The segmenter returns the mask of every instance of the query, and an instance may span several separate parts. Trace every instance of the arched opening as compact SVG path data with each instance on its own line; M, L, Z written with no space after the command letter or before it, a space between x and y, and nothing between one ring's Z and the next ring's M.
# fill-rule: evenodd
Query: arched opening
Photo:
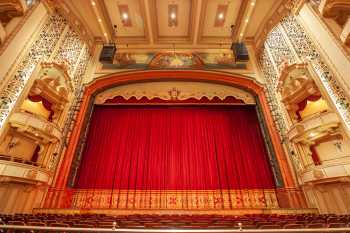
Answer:
M76 122L73 129L70 140L58 173L53 190L65 190L67 183L74 156L80 144L80 139L82 136L92 105L99 93L111 88L133 83L156 82L167 81L200 82L224 85L244 90L253 95L259 104L269 137L278 162L278 165L282 175L283 191L277 194L283 199L286 207L294 207L299 206L303 199L302 195L291 195L285 192L286 189L291 189L296 188L290 166L284 152L273 122L264 93L264 88L253 80L246 77L227 73L202 71L185 71L144 71L120 73L106 76L95 80L86 87L81 103L80 110L77 115ZM67 191L63 197L54 192L49 192L46 201L45 208L51 208L59 206L64 207L64 202L70 201L72 197Z

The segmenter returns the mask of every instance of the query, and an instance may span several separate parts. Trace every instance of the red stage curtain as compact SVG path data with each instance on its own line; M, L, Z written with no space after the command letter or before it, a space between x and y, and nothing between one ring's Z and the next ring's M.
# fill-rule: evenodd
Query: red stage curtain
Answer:
M95 106L91 121L81 165L75 188L92 189L164 190L196 190L239 189L263 189L274 188L274 183L254 106L137 106Z

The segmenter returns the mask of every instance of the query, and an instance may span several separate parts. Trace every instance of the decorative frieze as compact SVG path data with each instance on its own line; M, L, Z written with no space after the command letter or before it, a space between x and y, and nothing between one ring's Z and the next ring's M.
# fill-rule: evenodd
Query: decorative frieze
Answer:
M58 63L66 63L69 75L72 77L74 72L74 68L84 44L80 39L77 33L73 31L70 27L69 29L65 35L62 43L61 44L59 49L53 60Z
M290 64L296 63L297 62L295 57L294 57L293 53L285 40L281 30L277 27L272 31L271 31L266 40L265 45L266 46L268 46L271 56L277 67L279 69L282 63L287 62Z
M85 73L91 56L90 55L89 48L88 46L84 46L81 51L79 61L75 68L73 80L76 87L79 87L81 84L83 80L83 77Z

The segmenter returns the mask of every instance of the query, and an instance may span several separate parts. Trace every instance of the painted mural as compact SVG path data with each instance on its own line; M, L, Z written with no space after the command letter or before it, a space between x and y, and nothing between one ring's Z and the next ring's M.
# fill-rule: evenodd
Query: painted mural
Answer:
M245 69L247 65L244 63L238 63L236 62L233 54L228 52L226 53L196 53L167 52L163 53L118 53L113 64L103 64L103 69Z

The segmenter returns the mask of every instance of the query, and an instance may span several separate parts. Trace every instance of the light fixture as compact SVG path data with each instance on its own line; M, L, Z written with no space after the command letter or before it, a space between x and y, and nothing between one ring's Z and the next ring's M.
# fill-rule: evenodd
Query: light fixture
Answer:
M91 3L94 7L96 4L93 0Z
M174 4L170 4L169 6L168 4L168 26L171 27L176 27L178 23L177 17L178 13L178 5Z
M251 6L254 6L255 4L255 2L251 2Z
M228 8L228 4L218 4L217 7L215 15L214 27L224 27L225 25L225 20L227 13Z
M248 23L249 21L249 19L246 19L245 22Z
M130 27L132 26L132 22L131 17L129 10L129 6L126 4L120 4L119 6L118 4L119 14L120 20L124 28L125 27Z
M98 22L102 22L101 17L100 19L99 17Z
M128 15L125 11L122 15L123 19L126 20L130 17Z

